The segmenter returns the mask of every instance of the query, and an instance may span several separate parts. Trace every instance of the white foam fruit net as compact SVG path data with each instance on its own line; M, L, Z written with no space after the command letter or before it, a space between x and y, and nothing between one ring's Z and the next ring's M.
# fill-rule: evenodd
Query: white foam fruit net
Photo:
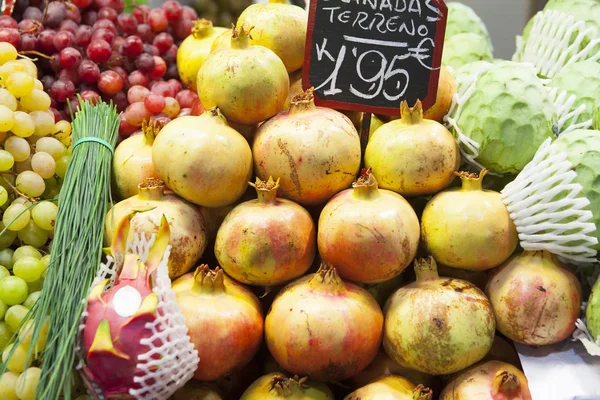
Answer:
M143 376L134 376L134 381L140 385L140 389L130 389L129 394L136 399L153 400L166 400L178 389L191 379L199 361L198 354L190 340L184 316L175 298L168 272L168 261L170 254L171 246L168 246L158 267L152 276L153 292L157 294L159 299L156 319L152 322L147 323L145 327L153 332L151 337L139 340L141 344L148 346L149 351L139 356L137 368L143 372ZM143 232L141 235L133 234L134 240L127 243L127 253L139 254L141 261L145 261L155 239L155 234L148 241ZM108 255L106 263L101 263L98 273L89 290L101 281L109 278L110 282L106 287L106 291L111 288L116 276L116 266L113 258ZM93 388L98 399L102 400L106 398L99 387L92 382L88 382ZM82 369L86 363L79 348L78 350L79 358L77 369ZM84 330L84 323L88 313L84 312L81 319L80 332ZM158 353L161 358L154 358Z
M582 186L574 181L576 174L566 154L555 147L549 137L540 147L533 159L512 182L500 192L518 231L521 247L529 251L545 250L557 255L571 263L595 263L597 252L594 247L599 241L594 235L596 227L592 220L593 216L589 207L590 201L582 195Z
M584 21L577 21L573 16L554 10L539 11L534 17L529 35L526 41L521 37L517 37L517 50L513 57L513 61L529 63L534 65L540 75L550 78L554 77L559 71L569 64L585 60L592 60L596 61L600 59L600 53L593 50L600 44L600 39L595 28L587 25ZM583 40L590 40L587 44L582 47Z
M593 123L593 119L583 120L581 118L582 114L586 112L586 105L582 104L575 108L574 105L577 99L576 95L570 95L565 91L559 90L556 88L549 88L549 95L555 106L558 115L557 128L558 135L566 133L578 129L587 129L591 127Z

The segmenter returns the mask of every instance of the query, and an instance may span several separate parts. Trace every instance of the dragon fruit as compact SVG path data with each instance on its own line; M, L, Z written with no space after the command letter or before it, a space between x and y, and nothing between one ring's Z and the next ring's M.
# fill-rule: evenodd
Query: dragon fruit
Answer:
M130 216L126 216L120 223L114 234L112 244L109 251L115 260L118 273L112 288L105 290L111 280L107 279L96 284L90 291L87 308L87 317L82 335L86 366L84 370L85 375L99 386L107 398L133 398L129 396L130 389L138 387L133 378L144 374L137 368L138 356L149 351L149 346L141 344L141 339L152 337L152 330L146 328L146 324L157 319L158 295L152 291L152 274L158 266L169 243L170 232L166 218L163 216L155 241L149 252L146 262L142 262L138 254L126 254L127 239L130 226Z

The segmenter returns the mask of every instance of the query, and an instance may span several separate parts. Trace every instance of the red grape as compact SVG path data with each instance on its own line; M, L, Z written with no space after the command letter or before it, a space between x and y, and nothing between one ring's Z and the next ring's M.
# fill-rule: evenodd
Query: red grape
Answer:
M191 90L182 90L177 93L175 97L178 102L182 108L192 108L194 101L199 98L198 97L197 93Z
M87 49L87 55L89 59L95 62L105 62L109 60L112 54L111 47L109 43L101 39L96 39L98 40L93 40L90 44Z
M107 29L111 31L116 34L117 30L115 25L112 21L105 19L99 19L93 24L92 28L95 30L103 28L103 29Z
M20 40L20 35L17 29L13 28L3 28L1 29L0 30L0 42L6 42L10 43L18 49L19 48Z
M87 25L92 26L96 23L98 19L97 12L93 10L87 10L82 16L82 23L83 23Z
M51 96L59 102L64 102L75 94L75 87L73 82L64 80L56 80L52 86L51 91Z
M126 39L121 36L117 36L113 39L112 46L113 51L120 52L121 47L125 40Z
M104 7L108 7L114 9L117 13L118 14L122 13L124 9L124 1L122 0L94 0L94 4L97 9L100 9Z
M98 66L94 62L90 60L83 60L78 68L78 72L81 80L84 82L92 84L92 83L96 83L98 79L100 74L100 70Z
M120 91L110 98L110 99L116 106L118 112L123 112L127 107L129 103L128 102L126 94L122 91Z
M90 26L86 25L80 25L75 35L75 41L77 45L83 47L87 47L91 41L92 33L92 29Z
M49 111L53 112L54 118L55 123L61 120L62 119L60 113L59 115L59 111L55 108L50 108Z
M82 100L91 102L91 104L96 104L101 100L101 96L96 92L92 90L87 90L83 92L82 92L80 96L81 96Z
M33 35L29 33L26 33L21 35L19 48L21 51L36 50L38 45L38 37Z
M63 20L59 26L58 30L61 31L68 31L76 35L77 29L78 31L78 26L76 22L66 19L68 20Z
M166 64L171 64L176 63L178 49L177 45L173 44L161 57L168 63Z
M144 44L144 52L153 56L159 56L160 54L157 47L153 45L149 44Z
M160 54L164 53L169 50L174 43L174 41L173 37L169 34L165 32L161 33L159 33L154 39L153 41L153 45L156 46Z
M183 14L183 8L180 3L174 0L168 0L162 4L161 7L165 12L165 14L169 22L177 22Z
M150 120L153 122L159 123L163 125L163 126L167 124L167 123L171 121L171 118L170 118L163 113L160 114L151 116Z
M102 7L98 12L98 19L107 19L113 22L117 22L118 15L116 11L114 9L107 7Z
M82 60L82 56L80 52L76 49L72 47L65 47L59 54L59 62L61 67L65 69L70 69L78 67Z
M54 36L53 43L58 52L67 47L71 47L75 45L74 34L69 31L60 31Z
M179 79L179 73L176 64L173 64L168 67L164 77L164 79Z
M142 123L144 120L149 121L151 116L151 114L145 107L143 102L136 102L130 104L127 108L124 113L126 119L129 124L133 126L138 127L142 126Z
M191 33L194 25L193 21L188 19L181 19L174 27L174 31L175 35L178 39L183 40L188 37Z
M174 97L176 92L175 93L174 87L169 84L168 82L164 81L156 81L151 87L151 92L166 97Z
M154 32L161 32L167 29L168 25L168 21L165 14L164 10L159 8L155 8L150 10L148 14L148 23Z
M66 17L66 8L63 2L56 1L52 1L48 3L46 14L44 20L45 25L52 28L57 28L60 24Z
M101 73L98 82L98 87L101 92L108 95L113 95L120 91L123 87L124 82L120 75L114 71L109 70Z
M53 75L44 75L40 80L44 86L44 90L47 91L49 91L52 85L55 81L55 79Z
M30 19L22 19L18 24L18 29L24 33L30 33L41 32L43 29L43 25L38 21Z
M147 110L153 113L160 113L165 107L165 97L161 95L153 93L149 93L144 99L144 104Z
M21 18L28 19L39 21L42 22L43 15L42 11L38 8L29 6L25 10Z
M41 32L38 37L38 46L39 50L45 54L52 54L56 52L56 48L53 43L53 40L56 33L54 30L48 29Z
M61 80L69 81L73 82L74 85L78 85L80 82L80 78L77 69L61 69L58 75L58 79Z
M182 86L182 85L179 80L175 79L169 79L168 82L174 90L174 93L178 93L179 92L183 89Z
M163 113L167 115L170 118L175 118L180 111L180 106L176 99L172 97L166 97L165 100L165 108L163 109Z
M181 117L186 116L192 115L192 111L191 108L181 108L179 114L178 113L177 118Z
M18 25L17 21L11 17L7 15L3 15L1 16L0 17L0 28L13 28L17 29Z
M130 86L138 85L146 87L148 85L149 81L145 74L137 70L135 70L129 74L128 81Z
M127 93L127 98L129 102L130 103L143 102L145 97L151 92L145 87L137 85L130 87Z
M121 114L120 117L119 133L124 136L126 137L132 134L138 128L134 126L129 124L126 119L124 114Z
M81 14L78 7L73 3L69 2L65 2L66 10L66 18L73 21L78 24L81 22Z
M75 5L78 9L84 9L88 7L91 3L93 1L89 0L71 0L71 3Z
M153 70L149 72L149 78L152 79L159 79L161 78L165 75L167 68L166 64L162 58L157 56L153 56L155 66Z
M138 56L142 53L144 45L142 40L137 36L133 35L126 38L122 46L122 54L126 56L134 58Z
M93 32L92 37L92 41L96 40L97 39L101 39L105 41L110 44L114 41L115 33L105 28L98 28Z
M111 69L115 72L121 77L124 83L128 83L128 75L125 69L121 67L117 66L115 66Z
M117 25L125 35L132 35L136 33L138 23L135 18L130 14L120 14L117 19Z
M139 24L137 27L137 35L145 42L150 42L152 39L153 34L152 29L148 24Z
M150 9L147 5L140 5L135 8L132 12L132 14L139 24L142 24L146 23L147 19L148 11L149 13Z
M143 53L138 57L136 61L136 65L137 69L141 71L143 73L148 73L154 70L155 68L155 62L154 57L148 54Z
M192 7L188 6L183 6L182 17L189 20L193 21L197 19L198 19L198 15L196 11Z

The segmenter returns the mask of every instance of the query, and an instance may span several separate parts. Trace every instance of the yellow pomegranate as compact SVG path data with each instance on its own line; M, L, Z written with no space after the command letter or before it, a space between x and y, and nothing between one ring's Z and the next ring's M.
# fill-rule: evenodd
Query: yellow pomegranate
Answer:
M216 37L212 43L210 50L211 53L214 52L219 49L224 48L230 48L233 29L226 29L225 31L221 33Z
M443 65L440 70L436 101L433 106L428 109L424 114L424 118L442 122L445 115L447 115L452 103L453 97L457 90L456 82L451 74Z
M393 375L389 375L380 378L356 390L344 398L344 400L431 400L433 394L431 390L420 385L416 386L410 381L402 377Z
M221 27L213 27L212 21L205 19L200 19L195 22L191 34L180 44L177 54L177 66L182 84L189 89L196 91L196 83L198 71L205 61L209 54L213 42L219 35L228 29Z
M289 74L290 83L290 87L288 97L286 101L285 110L289 110L291 102L293 98L304 93L302 86L302 70L298 70Z

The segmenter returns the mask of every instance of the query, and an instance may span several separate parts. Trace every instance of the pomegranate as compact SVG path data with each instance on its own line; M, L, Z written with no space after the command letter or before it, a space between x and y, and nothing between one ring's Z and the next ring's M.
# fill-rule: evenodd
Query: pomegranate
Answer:
M280 177L281 194L285 197L304 205L320 204L328 200L336 193L350 186L359 170L361 159L361 152L359 135L349 119L339 112L314 105L313 89L309 89L302 96L297 96L292 100L290 110L279 114L259 127L253 145L256 175L265 181L270 176Z
M215 247L215 255L220 265L228 275L242 283L254 285L269 286L283 284L304 274L312 264L316 251L316 230L310 214L303 208L294 202L276 197L279 184L271 178L266 182L257 178L256 183L251 185L256 188L258 199L245 202L235 207L227 216L218 230Z
M294 374L307 375L313 379L321 381L343 380L352 377L368 365L375 357L381 343L383 320L383 315L379 306L373 297L365 290L355 285L343 282L332 267L323 264L317 273L304 276L285 287L276 297L266 318L265 327L265 339L270 352L281 367Z
M495 327L494 315L489 301L481 291L469 282L450 278L439 278L434 258L415 260L416 281L397 290L388 301L385 307L384 348L388 355L400 365L432 375L450 374L470 366L483 358L491 348L494 339Z
M137 368L138 357L150 351L150 346L141 343L141 339L150 338L155 332L145 326L157 318L158 295L152 291L152 283L151 276L158 266L169 242L169 226L165 218L161 219L155 242L151 248L146 262L142 262L139 255L126 252L126 243L130 228L129 215L120 220L118 227L115 231L111 247L111 255L115 258L118 274L112 287L104 291L110 280L106 279L100 282L91 289L87 305L87 316L82 334L85 357L84 374L98 385L108 398L127 398L130 389L140 388L139 383L135 382L134 377L145 373Z
M302 67L304 60L305 47L308 19L308 13L302 8L292 4L288 4L286 0L270 0L267 4L252 4L241 13L237 21L237 25L242 27L253 28L252 33L251 44L265 47L273 51L283 62L288 72L296 71Z
M422 385L415 386L412 382L402 377L393 375L381 377L377 380L362 387L353 392L344 398L344 400L432 400L432 391Z
M442 276L464 280L474 284L476 286L484 292L488 277L487 273L484 271L472 271L468 270L449 267L439 263L437 263L438 267L438 272L440 276Z
M230 48L231 46L231 40L233 32L233 29L227 29L227 30L221 33L216 37L212 43L210 51L211 53L223 48Z
M371 136L366 148L364 158L365 165L371 169L382 188L392 190L404 196L415 196L433 194L447 187L454 178L454 172L458 169L460 162L460 154L458 146L450 132L441 124L433 120L423 119L422 105L419 100L413 108L409 108L407 102L403 101L400 108L402 118L387 123L377 129Z
M197 89L200 100L205 108L219 107L228 120L241 124L249 125L256 124L273 116L283 109L289 92L289 78L284 64L274 52L262 46L255 46L250 44L250 33L242 27L233 31L231 38L231 48L220 49L210 54L199 70L197 77Z
M218 389L215 384L209 383L202 383L195 380L191 380L182 388L175 392L170 400L224 400L220 393Z
M192 33L182 42L177 51L177 66L182 84L189 89L196 91L196 82L198 71L205 61L209 54L211 49L211 45L218 36L229 29L221 27L213 27L212 21L205 19L196 20L192 29Z
M379 189L377 182L370 170L363 170L361 176L354 183L352 188L339 193L327 203L320 216L318 226L318 244L319 252L324 262L335 266L340 278L363 283L376 283L385 281L399 275L412 261L416 255L420 236L420 228L418 218L409 203L400 195L391 191Z
M404 278L401 274L397 276L384 282L373 284L362 284L361 286L367 290L376 300L381 307L383 307L389 298L404 282Z
M488 170L483 169L479 175L463 172L457 174L462 182L462 187L449 189L434 196L426 205L421 220L421 235L424 247L435 259L446 266L476 271L483 271L500 265L514 252L518 244L518 233L499 192L482 189L482 181Z
M496 316L498 330L507 337L517 342L538 346L556 343L564 340L572 334L575 328L575 323L579 315L582 298L581 285L575 275L551 253L544 251L526 251L511 258L498 268L492 271L486 289Z
M195 347L201 360L194 375L195 379L202 381L214 381L244 367L258 351L262 340L263 330L263 317L259 301L253 293L224 274L222 269L210 270L207 265L202 265L193 273L188 273L173 282L173 291L185 317L191 340Z
M457 91L457 85L452 75L445 66L441 66L437 92L436 103L426 111L423 116L426 119L434 120L439 122L443 122L443 118L449 113L453 98Z
M164 194L165 187L162 181L148 177L139 186L139 194L115 204L107 214L105 224L104 243L108 244L116 226L116 222L131 214L135 213L131 221L131 231L139 234L144 233L148 239L155 231L163 215L167 218L170 229L170 243L172 247L168 264L170 277L175 278L181 276L191 268L202 255L207 244L206 229L204 220L197 208L173 194Z
M289 74L290 86L289 90L288 97L285 104L284 110L289 110L291 104L291 100L295 98L295 97L304 93L304 91L302 88L302 70L298 70Z
M153 144L152 157L157 174L166 184L171 189L186 200L205 207L222 207L232 204L244 194L252 174L252 153L249 145L242 135L229 126L218 108L206 110L201 116L187 116L174 119L163 128Z
M261 377L252 384L243 394L240 400L282 400L286 399L303 400L334 400L334 396L330 389L324 383L310 381L306 378L301 378L295 377L291 378L281 373L271 373Z
M490 361L484 364L472 367L455 378L445 387L440 396L439 400L469 400L473 399L482 400L532 400L526 377L519 369L509 364L498 361Z
M431 387L434 383L434 377L418 371L403 367L394 362L381 348L376 357L370 365L353 377L351 381L354 387L362 387L382 377L390 375L400 376L416 384L421 384L427 387Z
M138 193L138 185L146 178L158 178L152 162L152 146L155 137L160 129L160 123L148 124L144 121L142 128L143 134L131 136L121 142L115 150L113 161L113 170L114 182L117 194L120 199L125 199L134 196Z

